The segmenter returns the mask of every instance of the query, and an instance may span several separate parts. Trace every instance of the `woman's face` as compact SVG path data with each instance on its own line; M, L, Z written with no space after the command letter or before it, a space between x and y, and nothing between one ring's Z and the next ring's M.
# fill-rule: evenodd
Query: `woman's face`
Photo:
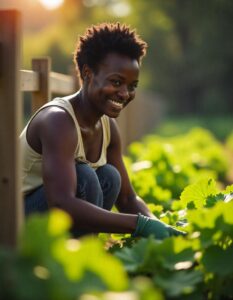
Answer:
M124 56L114 53L109 53L105 58L100 64L96 73L90 71L88 83L87 88L87 96L90 103L99 114L102 115L104 114L112 118L116 118L124 107L131 101L134 99L139 75L139 65L137 61L126 56Z

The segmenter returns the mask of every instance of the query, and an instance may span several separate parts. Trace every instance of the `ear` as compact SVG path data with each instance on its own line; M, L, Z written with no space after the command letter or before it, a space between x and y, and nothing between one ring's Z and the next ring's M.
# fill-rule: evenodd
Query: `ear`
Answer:
M88 80L90 79L93 72L87 64L84 64L82 70L82 76L81 76L84 81L86 80L90 81Z

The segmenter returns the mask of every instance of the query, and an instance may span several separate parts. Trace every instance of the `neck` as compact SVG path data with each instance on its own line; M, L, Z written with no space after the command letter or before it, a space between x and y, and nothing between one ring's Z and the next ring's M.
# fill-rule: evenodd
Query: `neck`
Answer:
M73 108L74 106L75 113L78 118L79 123L81 127L87 128L95 128L97 124L102 116L103 115L98 114L91 104L89 102L84 89L82 87L79 92L77 94L73 102Z

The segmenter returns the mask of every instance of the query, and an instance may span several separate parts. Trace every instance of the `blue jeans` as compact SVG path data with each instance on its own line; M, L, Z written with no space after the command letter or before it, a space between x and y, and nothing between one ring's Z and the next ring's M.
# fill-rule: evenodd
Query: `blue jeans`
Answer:
M107 164L95 170L86 164L81 163L76 163L76 171L78 182L76 196L106 210L111 210L119 194L121 186L121 179L120 175L118 171L113 165ZM40 212L44 212L48 211L48 203L46 198L45 191L43 185L31 193L25 196L24 203L24 209L26 217L33 213Z

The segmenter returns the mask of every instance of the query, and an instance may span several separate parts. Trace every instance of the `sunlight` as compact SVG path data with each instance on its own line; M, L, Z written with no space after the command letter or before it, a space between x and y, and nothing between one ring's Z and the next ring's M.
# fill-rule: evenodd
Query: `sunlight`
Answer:
M59 7L63 4L64 0L39 0L39 1L46 9L50 10L55 9Z
M111 14L118 17L124 17L128 16L131 12L131 7L128 2L122 1L117 1L119 2L114 2L110 3L109 8L109 10L110 14Z

